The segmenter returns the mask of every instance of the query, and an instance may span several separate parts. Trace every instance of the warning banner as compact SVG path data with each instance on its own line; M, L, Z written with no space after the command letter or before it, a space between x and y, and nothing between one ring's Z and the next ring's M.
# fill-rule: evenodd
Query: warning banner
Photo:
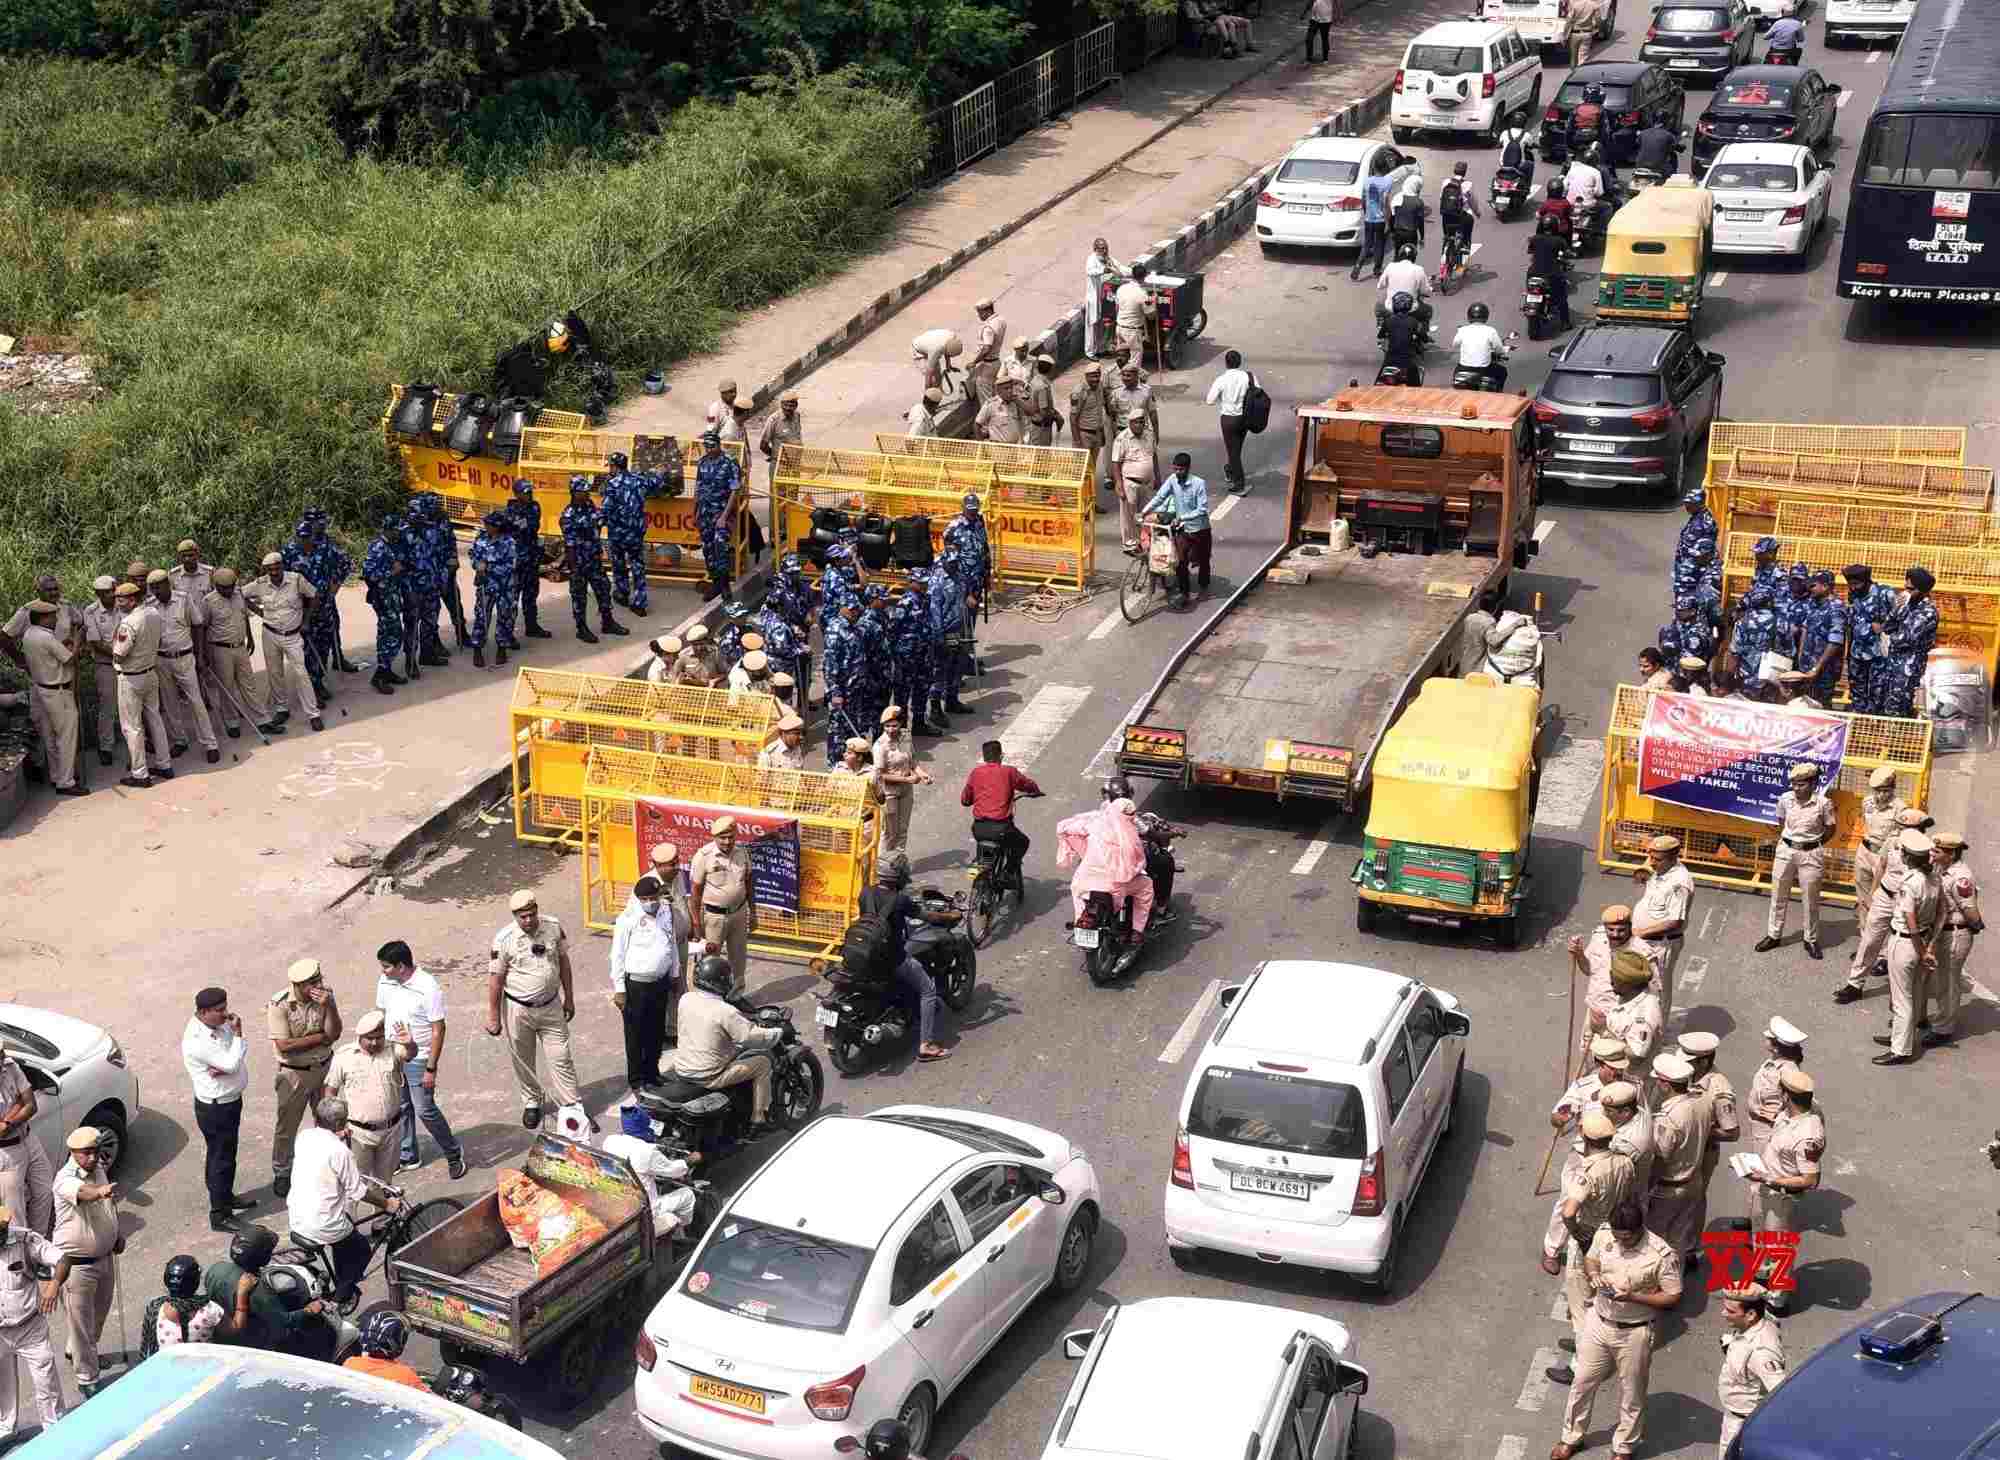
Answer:
M1832 783L1845 753L1849 723L1842 715L1663 692L1650 695L1639 746L1639 792L1646 796L1689 808L1774 825L1778 823L1777 800L1788 789L1790 769L1803 760L1820 766L1823 787Z

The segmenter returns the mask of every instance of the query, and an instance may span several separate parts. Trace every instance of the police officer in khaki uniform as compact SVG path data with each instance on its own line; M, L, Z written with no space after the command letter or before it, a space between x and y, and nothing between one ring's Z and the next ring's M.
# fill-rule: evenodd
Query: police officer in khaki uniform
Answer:
M181 729L174 748L177 754L185 746L186 728L190 722L210 764L219 762L219 746L197 673L205 660L206 615L198 602L175 590L167 572L156 569L148 574L147 587L158 610L161 626L158 666L162 682L163 706L170 724L178 723Z
M882 731L870 749L878 787L884 799L883 819L879 855L908 865L907 839L916 786L933 782L931 774L916 763L913 744L905 731L900 708L891 705L880 716Z
M118 580L102 574L93 583L95 601L82 609L83 639L92 674L96 700L97 755L101 766L113 765L113 751L119 736L117 680L112 653L112 643L124 613L114 596Z
M1675 973L1682 955L1695 885L1693 876L1680 859L1682 842L1672 835L1658 835L1648 843L1648 870L1636 878L1642 885L1632 916L1632 930L1635 940L1660 949L1659 971L1662 1018L1672 1018Z
M1785 1107L1760 1153L1761 1175L1750 1177L1756 1184L1753 1199L1753 1227L1756 1231L1800 1233L1797 1210L1800 1196L1819 1185L1826 1144L1825 1124L1814 1106L1815 1081L1803 1071L1791 1070L1779 1077ZM1782 1312L1787 1305L1785 1291L1773 1291L1769 1303L1773 1312Z
M662 842L655 845L650 855L651 874L661 883L663 897L674 912L676 948L684 988L692 987L689 945L694 925L687 879L681 866L678 847L671 842ZM673 1010L670 1004L668 1023L668 1043L672 1044L674 1027Z
M1934 947L1935 967L1927 985L1927 1002L1936 1009L1921 1040L1926 1046L1948 1044L1955 1038L1955 1024L1965 985L1965 969L1974 940L1983 929L1978 883L1964 857L1968 842L1956 832L1942 832L1933 836L1934 866L1940 889L1940 913Z
M996 382L993 393L980 407L975 418L975 433L978 438L1000 444L1019 444L1026 438L1027 420L1020 404L1020 385L1011 378L1004 378Z
M1593 1246L1601 1228L1619 1206L1630 1203L1636 1180L1631 1157L1611 1147L1616 1126L1602 1110L1584 1117L1581 1128L1585 1147L1584 1159L1573 1177L1565 1176L1560 1214L1569 1235L1564 1290L1577 1349L1581 1358L1593 1287L1583 1260ZM1544 1370L1554 1382L1570 1384L1577 1374L1565 1363Z
M272 717L282 722L290 713L286 706L286 682L301 712L316 732L324 729L310 675L302 632L308 607L318 595L311 582L298 573L285 571L280 554L271 551L261 559L265 574L243 585L241 592L248 607L264 621L263 645Z
M710 822L711 840L702 846L690 861L691 903L698 911L702 939L709 951L723 954L730 963L733 992L742 992L747 974L747 939L756 926L754 881L748 849L738 843L735 818L725 815Z
M1100 457L1108 440L1107 427L1110 409L1104 393L1102 367L1094 362L1086 365L1081 383L1073 388L1068 398L1069 411L1068 426L1071 446L1089 452L1086 480L1097 483Z
M1609 1084L1601 1091L1600 1108L1615 1126L1612 1149L1628 1156L1634 1164L1634 1183L1631 1196L1644 1210L1650 1189L1655 1150L1652 1113L1637 1084L1628 1078Z
M96 1390L100 1368L99 1343L112 1306L116 1283L115 1257L125 1249L117 1207L120 1188L97 1171L101 1135L95 1127L81 1126L70 1133L65 1143L71 1155L54 1179L55 1218L52 1241L68 1255L72 1270L61 1294L69 1331L68 1350L79 1392L87 1398Z
M1678 1036L1677 1051L1690 1065L1692 1073L1689 1090L1702 1103L1707 1124L1700 1180L1695 1185L1696 1197L1692 1228L1698 1238L1708 1225L1708 1198L1712 1176L1722 1158L1724 1146L1739 1141L1742 1133L1736 1093L1727 1077L1713 1066L1721 1039L1709 1031L1692 1031ZM1684 1259L1691 1262L1699 1258L1698 1250L1683 1248Z
M1025 410L1028 426L1026 444L1046 446L1054 443L1056 430L1062 420L1056 408L1054 395L1055 359L1046 353L1035 356L1033 373L1025 383Z
M1705 1204L1710 1123L1708 1103L1691 1089L1694 1067L1676 1050L1658 1056L1653 1073L1666 1092L1653 1121L1654 1160L1647 1216L1649 1227L1683 1257L1699 1248L1701 1228L1699 1223Z
M72 1261L57 1244L15 1221L13 1211L0 1204L0 1447L13 1439L18 1418L16 1357L24 1361L30 1376L44 1433L62 1417L62 1392L47 1320L72 1272ZM53 1268L52 1278L37 1279L36 1267Z
M1807 1034L1782 1016L1772 1016L1764 1032L1768 1056L1753 1074L1746 1096L1746 1113L1750 1124L1752 1141L1760 1151L1785 1109L1781 1079L1787 1073L1802 1070Z
M1605 1032L1624 1041L1631 1057L1630 1078L1640 1089L1645 1099L1651 1063L1659 1044L1664 1024L1658 998L1651 990L1652 966L1640 952L1626 947L1613 956L1611 973L1614 1001L1605 1016Z
M1549 1113L1551 1128L1561 1133L1601 1109L1602 1089L1623 1079L1631 1061L1622 1041L1602 1034L1590 1043L1590 1065L1568 1086ZM1580 1170L1586 1150L1579 1128L1559 1177L1559 1192L1552 1208L1543 1243L1542 1269L1553 1277L1561 1271L1560 1257L1569 1234L1563 1215L1564 1198L1560 1190Z
M696 624L689 628L684 637L684 645L675 663L673 682L704 687L715 687L725 676L709 630L705 624Z
M380 1008L364 1012L356 1024L356 1040L337 1049L326 1069L324 1085L325 1096L343 1101L349 1110L348 1144L360 1174L391 1184L398 1168L397 1134L403 1091L402 1063L416 1056L413 1044L392 1046L386 1035L386 1019Z
M1034 358L1029 354L1030 342L1026 336L1016 336L996 368L996 384L1012 381L1023 393L1032 379L1034 370Z
M287 971L288 987L274 995L267 1009L267 1025L276 1056L275 1090L278 1102L272 1152L274 1195L281 1199L288 1196L296 1135L305 1114L320 1098L328 1064L344 1027L335 997L325 985L320 961L306 957L291 964Z
M1587 938L1571 936L1566 944L1575 970L1586 977L1584 997L1585 1017L1580 1038L1580 1050L1587 1055L1591 1041L1606 1030L1606 1019L1616 1000L1611 979L1612 960L1618 952L1631 948L1646 957L1654 975L1648 986L1657 996L1663 988L1659 975L1664 966L1663 946L1635 936L1633 909L1622 903L1602 908L1599 927Z
M1682 1294L1682 1263L1678 1250L1646 1228L1638 1203L1628 1200L1616 1204L1590 1245L1582 1264L1592 1296L1587 1321L1577 1334L1576 1378L1566 1404L1561 1442L1551 1449L1551 1460L1568 1460L1583 1446L1598 1388L1615 1373L1619 1383L1619 1413L1612 1440L1613 1456L1630 1457L1644 1437L1644 1417L1656 1314L1674 1308Z
M779 739L760 750L757 761L758 768L799 771L805 768L804 754L802 748L804 722L797 714L787 713L778 722Z
M976 336L977 348L968 364L968 394L981 405L994 396L1003 343L1006 337L1006 320L997 314L994 303L990 298L982 298L973 305L979 324Z
M1824 859L1823 846L1837 828L1837 815L1831 799L1820 788L1820 769L1814 762L1799 762L1790 769L1791 789L1778 798L1779 839L1774 854L1772 895L1766 935L1754 945L1754 952L1766 952L1778 946L1784 932L1793 885L1799 886L1804 906L1804 946L1809 958L1820 960L1820 889L1823 879Z
M493 938L489 976L488 1035L508 1038L518 1090L523 1104L522 1124L530 1130L537 1128L551 1096L557 1109L581 1102L568 1025L575 1012L572 971L564 930L555 918L541 916L534 893L523 888L512 894L509 905L513 918ZM548 1072L548 1096L537 1077L536 1055L539 1048Z
M264 734L282 733L283 727L272 723L269 708L253 669L253 645L248 604L237 588L237 574L229 567L215 569L202 604L208 623L209 686L215 693L226 735L239 739L244 715Z
M116 602L127 610L113 638L114 669L118 677L119 718L128 753L128 772L119 783L134 788L147 788L154 778L172 779L174 774L169 757L169 736L161 710L159 681L156 672L161 626L159 615L151 604L140 602L140 589L127 581L115 589Z
M1889 941L1891 919L1907 867L1895 844L1903 831L1927 831L1934 822L1922 809L1907 807L1895 814L1893 828L1878 867L1873 894L1864 911L1858 901L1856 905L1861 918L1861 933L1845 981L1835 990L1834 1003L1845 1004L1863 998L1865 978L1871 971L1878 976L1887 977L1886 959L1881 957Z
M1939 923L1941 888L1930 864L1935 850L1931 839L1920 832L1904 831L1896 843L1905 867L1891 919L1889 950L1890 988L1890 1033L1873 1037L1888 1050L1871 1061L1878 1066L1910 1064L1916 1057L1918 1037L1917 1021L1923 1016L1927 982L1935 963L1934 945Z
M1718 1379L1718 1399L1722 1417L1717 1454L1725 1455L1749 1416L1788 1376L1781 1330L1767 1312L1767 1292L1762 1286L1754 1283L1723 1290L1721 1351L1723 1356Z
M187 597L192 604L205 608L205 600L213 586L213 578L218 569L213 565L201 561L199 545L192 539L184 539L176 547L176 562L167 569L173 592ZM221 724L226 722L223 703L212 677L204 672L200 686L212 723ZM197 663L197 671L212 669L212 663Z
M1865 918L1884 864L1883 859L1896 830L1896 817L1908 805L1897 793L1897 772L1891 766L1880 766L1870 774L1867 791L1860 804L1862 835L1854 850L1856 898L1855 906Z
M77 796L87 793L76 774L79 729L75 681L75 651L55 635L57 604L38 598L27 605L29 621L21 637L21 651L27 662L34 704L39 708L37 719L44 746L45 764L51 787L58 795Z

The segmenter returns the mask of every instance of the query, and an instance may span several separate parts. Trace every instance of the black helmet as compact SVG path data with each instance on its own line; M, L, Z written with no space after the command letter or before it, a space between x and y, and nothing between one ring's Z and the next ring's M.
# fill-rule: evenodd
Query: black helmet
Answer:
M1490 315L1490 311L1486 303L1473 303L1468 310L1468 319L1475 323L1483 323L1487 321Z
M588 477L582 474L575 474L569 478L569 489L572 495L580 494L589 494L592 490L592 486Z
M404 518L391 515L383 518L380 524L380 531L385 538L395 538L401 535L406 524Z
M514 480L512 489L515 494L532 494L536 483L530 478L522 475Z
M168 1295L178 1299L188 1299L194 1297L201 1289L201 1266L192 1255L181 1254L169 1259L164 1269L163 1285Z
M229 1251L230 1261L247 1272L258 1273L268 1264L278 1245L277 1235L269 1228L253 1224L236 1235L232 1240Z
M1550 177L1547 186L1547 196L1552 199L1564 197L1565 193L1565 185L1562 177Z
M728 958L711 952L700 959L695 970L694 980L696 987L718 995L727 995L733 987L733 978Z
M1415 308L1415 302L1412 296L1405 292L1400 292L1395 295L1391 305L1393 313L1400 314L1408 314Z
M613 471L624 471L630 462L627 456L624 452L612 452L607 455L607 463Z
M1459 161L1454 166L1453 173L1454 177L1463 178L1468 174L1468 167L1467 163L1463 161Z
M1105 779L1100 788L1101 799L1108 802L1123 798L1132 798L1133 792L1130 782L1121 774L1115 774Z
M1583 97L1586 102L1597 103L1601 104L1605 98L1605 91L1602 85L1592 82L1586 84L1583 90Z
M901 1420L892 1418L879 1421L872 1425L867 1432L864 1445L864 1451L869 1460L909 1460L911 1449L909 1429Z
M386 1308L369 1313L361 1328L360 1343L365 1353L375 1358L394 1359L401 1357L407 1343L410 1329L402 1313Z
M1416 262L1418 255L1415 245L1406 243L1398 245L1395 254L1396 261L1403 261Z
M478 1370L467 1366L449 1366L439 1376L439 1389L443 1396L452 1402L470 1406L475 1399L483 1398L487 1391L483 1378Z

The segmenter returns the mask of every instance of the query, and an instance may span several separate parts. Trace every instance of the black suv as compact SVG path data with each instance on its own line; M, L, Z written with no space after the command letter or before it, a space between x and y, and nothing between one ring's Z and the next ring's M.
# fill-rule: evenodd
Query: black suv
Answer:
M1699 348L1684 330L1650 326L1594 325L1550 351L1554 366L1534 403L1543 453L1542 480L1588 489L1642 488L1666 496L1677 495L1696 443L1719 414L1725 358Z
M1540 156L1554 163L1567 163L1570 115L1583 100L1585 87L1592 82L1604 88L1603 106L1610 123L1614 140L1611 159L1618 166L1630 163L1637 133L1657 122L1678 133L1682 128L1686 96L1678 83L1659 65L1632 61L1592 62L1572 69L1542 116Z
M1709 104L1697 123L1692 147L1691 172L1700 177L1723 146L1736 141L1797 144L1819 151L1830 143L1833 136L1841 86L1825 81L1814 68L1750 65L1736 68L1718 84Z
M1640 60L1660 63L1674 76L1700 76L1714 82L1751 59L1756 40L1756 19L1744 0L1693 0L1689 3L1666 3L1656 9L1640 51Z

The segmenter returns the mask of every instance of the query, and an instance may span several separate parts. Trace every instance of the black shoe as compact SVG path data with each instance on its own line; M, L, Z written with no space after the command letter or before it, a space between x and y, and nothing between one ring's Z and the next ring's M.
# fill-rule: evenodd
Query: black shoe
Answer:
M1889 1047L1891 1044L1891 1037L1887 1035L1877 1035L1871 1037L1873 1042L1878 1045L1884 1047Z
M220 752L219 748L210 748L205 750L205 758L208 764L217 764L220 759Z
M496 649L496 666L503 666L508 663L509 657L509 650L506 646L501 646Z
M474 667L483 668L487 667L482 645L475 644L472 649L472 660Z
M1149 925L1171 925L1180 921L1180 913L1173 908L1156 906L1152 912Z
M230 1207L232 1211L238 1212L251 1210L260 1205L255 1198L231 1196L230 1201Z
M325 727L323 717L316 715L309 718L308 722L311 728L315 731L324 731Z
M313 680L313 686L315 698L322 703L332 698L331 692L323 680Z
M398 674L392 667L378 672L391 684L401 686L410 682L405 677Z
M408 658L405 662L405 675L407 680L413 682L421 678L420 660L416 658Z
M537 624L529 624L525 630L526 637L541 639L548 639L554 637L551 631L546 630Z
M176 758L186 753L190 747L188 742L176 742L171 745L171 755Z
M448 1168L450 1179L455 1180L463 1180L467 1173L467 1164L462 1154L449 1158Z
M229 726L225 728L225 732L230 739L239 739L241 735L241 726ZM104 757L108 764L109 757Z
M649 604L642 603L627 605L635 615L643 617L649 615Z
M52 788L55 794L66 796L80 796L88 794L88 788L79 782L66 787L58 787Z
M1916 1027L1920 1031L1928 1030L1931 1026L1931 1022L1927 1017L1918 1020Z
M1574 1354L1576 1348L1576 1344L1573 1338L1558 1339L1558 1348L1565 1352Z
M1955 1043L1955 1034L1928 1031L1923 1034L1921 1041L1925 1047L1934 1047L1949 1046Z
M112 753L100 749L97 753L99 762L101 766L108 767L114 763Z
M340 672L350 674L360 672L361 666L349 660L342 654L337 658L336 667Z
M1862 991L1843 983L1836 990L1833 996L1833 1000L1836 1004L1843 1005L1857 1001L1863 997Z
M945 709L953 714L966 715L974 713L974 709L957 698L953 698L944 701Z
M940 726L948 726L949 722L945 708L942 701L932 700L927 711L929 718Z
M273 711L272 718L274 722L283 725L289 718L291 713L288 707L279 707Z
M281 735L286 733L286 725L273 721L256 727L260 732L266 736Z
M1805 941L1803 946L1809 958L1818 961L1823 959L1823 953L1819 944L1813 941Z
M220 1233L239 1233L243 1227L242 1222L233 1215L224 1213L211 1213L209 1223L211 1230Z
M612 595L612 602L621 607L631 608L631 604L628 595L619 591L614 591Z
M281 1200L288 1196L291 1185L291 1181L289 1175L275 1176L271 1186L274 1197Z
M1753 946L1753 952L1761 953L1766 952L1778 947L1780 942L1778 938L1766 935Z
M1914 1056L1904 1055L1889 1052L1874 1057L1870 1063L1879 1066L1899 1066L1914 1062Z
M154 780L173 780L176 773L171 767L159 767L153 769L151 773Z
M631 630L614 619L607 617L600 622L600 632L617 636L629 636Z
M942 728L932 725L924 720L915 720L910 723L910 732L914 738L933 738L941 736L946 733Z
M576 636L580 642L593 644L599 642L599 636L591 631L586 626L579 624L576 630Z
M425 650L419 657L419 664L428 667L448 667L450 660L449 656L440 649Z
M148 788L152 783L150 779L139 778L129 774L120 778L117 784L138 789Z
M371 678L370 683L377 692L384 695L390 695L394 693L392 678L387 672L378 670Z
M1545 1368L1545 1374L1552 1381L1561 1385L1568 1385L1572 1383L1575 1377L1573 1370L1568 1363L1558 1365Z
M538 1106L531 1105L523 1108L522 1115L522 1123L525 1128L532 1130L539 1126L543 1110Z
M1870 970L1871 976L1878 978L1886 978L1890 975L1886 959L1882 958L1877 960Z

